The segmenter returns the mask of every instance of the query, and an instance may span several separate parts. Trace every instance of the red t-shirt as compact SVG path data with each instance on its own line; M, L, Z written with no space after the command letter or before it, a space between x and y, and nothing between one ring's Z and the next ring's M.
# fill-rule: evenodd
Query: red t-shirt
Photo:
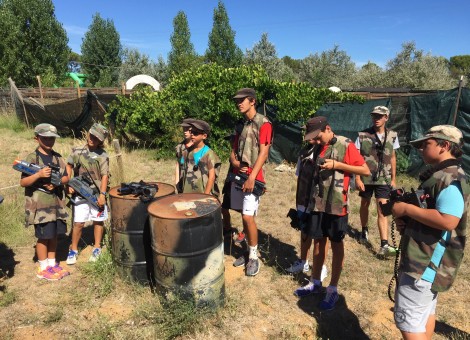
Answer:
M354 143L350 142L347 147L346 153L342 162L348 165L357 166L361 166L366 162L356 147ZM348 193L349 185L351 177L351 174L347 172L344 172L343 201L346 202L348 197ZM328 145L324 145L320 152L320 157L324 157ZM345 205L343 208L343 212L340 216L345 216L347 213L347 209Z
M272 124L270 123L265 123L261 126L259 134L259 145L270 145L272 140ZM236 154L238 150L238 146L239 134L236 134L232 147L235 153ZM264 183L265 183L264 175L263 173L263 169L261 168L256 177L256 180L260 181ZM239 173L238 169L234 169L234 173L237 174ZM249 168L249 172L251 173L252 169L253 168Z

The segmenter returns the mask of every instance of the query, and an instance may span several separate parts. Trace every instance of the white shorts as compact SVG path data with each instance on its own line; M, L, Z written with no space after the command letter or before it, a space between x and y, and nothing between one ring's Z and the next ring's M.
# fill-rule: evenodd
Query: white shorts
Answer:
M232 183L231 190L231 209L234 210L241 211L243 215L256 216L259 205L259 196L252 193L244 192L236 188L236 184Z
M419 279L418 280L406 274L402 273L399 277L399 286L396 288L395 297L394 317L397 328L404 332L415 333L422 333L426 332L426 324L429 317L435 314L437 301L437 293L431 291L432 283Z
M82 223L90 221L104 221L108 219L108 209L106 205L104 206L104 210L100 212L92 207L88 202L77 205L74 206L74 223Z

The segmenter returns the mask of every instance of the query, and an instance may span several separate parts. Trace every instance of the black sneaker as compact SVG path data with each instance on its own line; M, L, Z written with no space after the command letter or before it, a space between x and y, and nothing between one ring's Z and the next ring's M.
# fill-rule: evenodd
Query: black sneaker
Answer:
M245 265L247 257L248 257L248 253L244 253L243 255L239 257L233 262L233 266L235 267L239 267Z
M249 276L254 276L258 274L259 270L259 260L257 259L249 259L247 264L246 267L246 275Z

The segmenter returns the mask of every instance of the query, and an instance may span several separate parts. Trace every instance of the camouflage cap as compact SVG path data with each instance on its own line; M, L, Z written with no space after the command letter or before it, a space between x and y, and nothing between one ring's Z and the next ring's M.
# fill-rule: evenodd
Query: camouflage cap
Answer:
M424 136L416 140L410 141L410 144L415 147L419 147L423 141L432 138L450 141L460 146L464 145L463 144L463 135L461 131L457 128L451 125L439 125L431 128L427 131Z
M385 106L375 106L371 112L371 114L377 113L375 114L377 114L389 116L390 112L388 108Z
M239 99L249 97L256 99L256 92L254 89L250 88L243 88L239 90L238 90L233 99Z
M104 142L108 135L108 131L106 127L98 123L94 123L88 132L98 138L101 142Z
M53 137L60 137L57 132L57 128L54 126L50 124L46 123L41 123L43 124L40 124L35 127L34 132L36 136Z
M185 127L190 127L192 122L193 122L196 120L192 118L185 118L187 119L183 119L183 121L180 125L180 126Z
M191 127L204 132L204 133L209 134L211 130L210 125L206 122L202 120L192 120L194 121L190 123Z

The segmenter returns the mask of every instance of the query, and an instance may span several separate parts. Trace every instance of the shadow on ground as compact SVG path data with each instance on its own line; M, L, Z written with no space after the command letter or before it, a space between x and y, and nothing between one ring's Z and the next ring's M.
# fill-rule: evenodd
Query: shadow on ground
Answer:
M445 323L440 321L436 321L435 332L437 334L439 334L449 339L470 339L470 334L466 332L449 325Z
M15 252L4 243L0 241L0 280L4 278L10 278L14 276L15 268L16 264L20 263L19 262L15 260Z
M324 294L315 294L299 299L298 304L299 308L309 315L315 318L318 324L316 337L323 339L371 339L364 332L361 327L358 318L353 312L348 309L344 296L340 295L334 310L330 311L323 311L318 308L318 306L324 297Z

